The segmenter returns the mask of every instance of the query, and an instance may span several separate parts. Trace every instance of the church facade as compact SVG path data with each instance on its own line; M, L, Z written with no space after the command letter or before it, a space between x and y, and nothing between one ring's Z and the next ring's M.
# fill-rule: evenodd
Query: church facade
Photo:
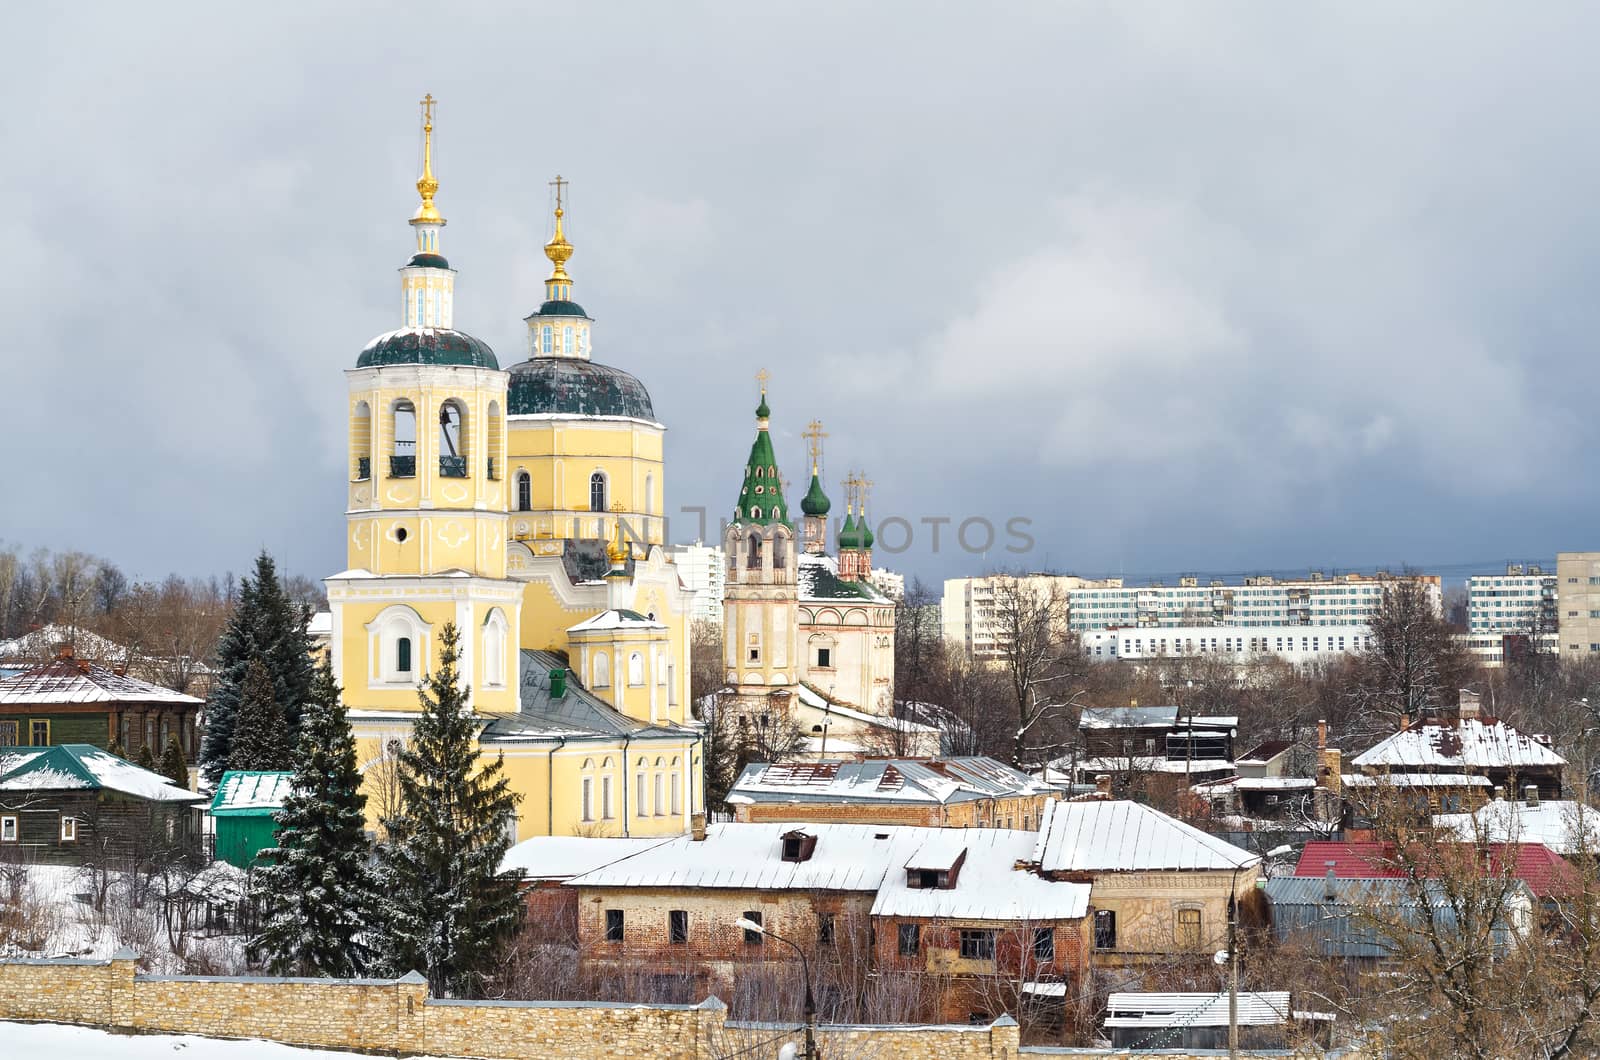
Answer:
M454 327L456 272L443 255L431 151L432 97L424 101L424 163L413 227L416 251L400 269L403 326L371 340L348 371L347 569L326 579L332 618L330 656L359 744L372 812L381 812L383 777L420 708L416 687L437 664L440 632L451 622L460 630L459 667L479 729L481 754L503 759L519 803L515 835L663 835L683 832L703 806L700 729L688 716L690 598L664 550L664 426L638 378L593 359L593 321L574 299L560 178L553 237L544 249L552 267L540 306L527 316L526 358L504 369L489 345Z

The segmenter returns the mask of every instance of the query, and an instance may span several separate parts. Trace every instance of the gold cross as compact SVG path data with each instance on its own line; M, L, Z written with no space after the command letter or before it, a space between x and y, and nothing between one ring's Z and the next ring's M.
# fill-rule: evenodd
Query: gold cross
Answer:
M433 111L435 103L434 97L429 93L420 101L423 111L425 122L425 130L431 131Z
M801 435L808 443L808 453L813 464L814 472L819 463L822 452L822 440L829 436L823 429L822 421L813 418Z
M755 377L759 384L763 395L765 394L767 381L770 377L770 373L764 368L757 372Z
M561 211L563 204L563 190L570 182L566 181L558 174L554 181L549 182L556 190L556 210Z

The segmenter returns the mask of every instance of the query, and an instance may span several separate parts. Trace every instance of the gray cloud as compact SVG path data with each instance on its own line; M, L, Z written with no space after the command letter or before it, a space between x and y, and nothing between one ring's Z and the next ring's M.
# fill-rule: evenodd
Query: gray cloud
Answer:
M1587 50L1600 18L1587 6L1409 5L1405 8L1015 4L1001 11L908 3L753 9L738 4L612 5L557 11L517 5L286 7L237 12L206 5L33 7L17 14L0 118L9 274L0 308L14 323L1 347L12 457L0 494L0 539L94 549L146 574L240 568L262 543L313 574L341 567L342 373L369 336L395 326L417 160L414 99L438 95L446 251L461 271L457 321L512 362L524 356L520 318L539 301L551 175L570 177L578 296L597 318L596 357L638 373L669 425L669 503L727 509L749 440L756 368L772 369L778 436L792 481L805 472L797 430L814 415L829 422L829 478L863 465L877 482L875 514L1031 517L1039 547L1024 562L1136 572L1514 558L1592 545L1583 533L1600 512L1582 460L1596 445L1593 287L1600 235L1589 192L1600 164ZM926 537L893 564L938 577L983 565L958 551L927 555Z

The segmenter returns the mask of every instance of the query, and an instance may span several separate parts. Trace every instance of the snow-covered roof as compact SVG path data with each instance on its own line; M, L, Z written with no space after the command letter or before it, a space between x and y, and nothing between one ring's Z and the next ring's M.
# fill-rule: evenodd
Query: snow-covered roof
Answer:
M1179 706L1148 706L1144 707L1087 707L1081 712L1079 730L1142 728L1167 730L1179 728ZM1237 716L1193 716L1184 714L1181 726L1186 730L1192 722L1193 728L1207 730L1236 728L1238 721Z
M1492 782L1483 775L1456 773L1389 773L1380 775L1354 774L1343 774L1341 779L1345 787L1375 787L1380 785L1399 788L1412 787L1492 787Z
M838 715L866 725L911 733L923 732L936 733L940 731L937 727L890 716L872 714L843 704L826 696L805 683L801 683L797 690L797 695L802 704L815 709Z
M1283 777L1237 777L1193 786L1196 793L1219 792L1230 790L1275 792L1280 791L1309 790L1315 788L1317 782L1311 778Z
M1098 872L1167 870L1230 870L1260 861L1259 857L1147 806L1128 800L1046 803L1032 859L1043 871L1075 871Z
M202 703L200 699L122 674L86 659L64 656L26 670L15 676L0 680L0 705L107 703L115 702L169 704L198 707Z
M945 830L918 850L905 868L954 863L954 854L966 853L952 889L910 888L906 872L887 872L870 912L876 916L985 921L1054 920L1077 919L1086 915L1091 888L1090 884L1055 882L1015 866L1018 861L1028 861L1036 837L1034 832L1002 829Z
M1357 767L1413 767L1466 769L1548 767L1561 767L1566 760L1549 747L1498 719L1463 718L1459 719L1431 719L1394 734L1352 760Z
M625 629L657 630L666 628L665 624L644 614L628 609L608 609L568 628L568 632L580 632Z
M1107 998L1105 1027L1157 1029L1175 1027L1224 1027L1230 1024L1230 999L1228 993L1151 993L1113 992ZM1290 991L1247 991L1238 993L1236 1000L1237 1024L1244 1026L1270 1026L1291 1020Z
M876 891L890 865L900 868L933 829L866 825L779 823L742 824L720 823L709 825L703 842L685 835L572 879L575 886L626 887L688 887L740 889ZM782 835L797 829L819 838L811 857L803 862L782 861Z
M312 639L331 637L333 628L333 617L331 611L317 611L311 617L308 623L306 632Z
M126 660L130 653L127 647L88 630L55 624L48 624L19 637L0 641L0 660L13 661L38 660L53 656L63 647L71 648L74 655L80 658L121 661Z
M1235 763L1226 759L1189 759L1180 757L1172 758L1160 755L1152 756L1135 756L1124 755L1081 759L1076 762L1079 770L1109 773L1201 773L1234 770ZM1053 769L1069 768L1072 759L1063 757L1051 763Z
M868 581L848 581L839 577L836 557L801 553L798 559L797 570L798 595L801 602L829 603L894 604L892 599Z
M815 761L779 764L757 763L748 764L730 790L730 798L752 802L886 802L948 804L987 798L1048 794L1058 789L991 758L977 756L940 759L874 759L863 761Z
M520 873L524 878L565 880L597 869L670 841L672 837L627 838L614 837L537 836L516 844L506 854L498 871L505 873Z
M256 815L280 809L292 786L293 773L285 771L226 771L221 778L208 810L213 816Z
M195 802L205 797L173 784L166 776L145 769L91 745L83 744L63 744L43 747L0 747L0 791L28 791L111 790L150 801L173 802Z
M1485 841L1493 843L1538 843L1562 855L1575 853L1585 848L1591 852L1600 851L1600 811L1577 802L1562 800L1541 800L1537 806L1529 806L1525 802L1500 799L1487 803L1472 814L1452 814L1436 815L1433 820L1437 827L1455 832L1464 841Z

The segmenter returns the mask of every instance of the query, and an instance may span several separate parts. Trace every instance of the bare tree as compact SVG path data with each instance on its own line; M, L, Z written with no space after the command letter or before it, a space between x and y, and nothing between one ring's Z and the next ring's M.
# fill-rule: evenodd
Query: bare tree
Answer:
M1018 769L1036 766L1049 759L1052 748L1061 746L1064 721L1070 734L1070 714L1078 708L1081 689L1077 687L1087 675L1088 662L1083 659L1069 630L1067 595L1055 581L1007 575L995 578L991 622L997 644L997 660L1009 686L1009 697L1015 723L1009 758Z
M1403 720L1417 721L1426 713L1452 701L1457 690L1469 679L1473 669L1470 658L1454 639L1450 627L1436 611L1423 581L1408 574L1387 583L1369 619L1372 643L1358 658L1351 695L1354 707L1346 735L1364 737L1380 736L1396 730Z

